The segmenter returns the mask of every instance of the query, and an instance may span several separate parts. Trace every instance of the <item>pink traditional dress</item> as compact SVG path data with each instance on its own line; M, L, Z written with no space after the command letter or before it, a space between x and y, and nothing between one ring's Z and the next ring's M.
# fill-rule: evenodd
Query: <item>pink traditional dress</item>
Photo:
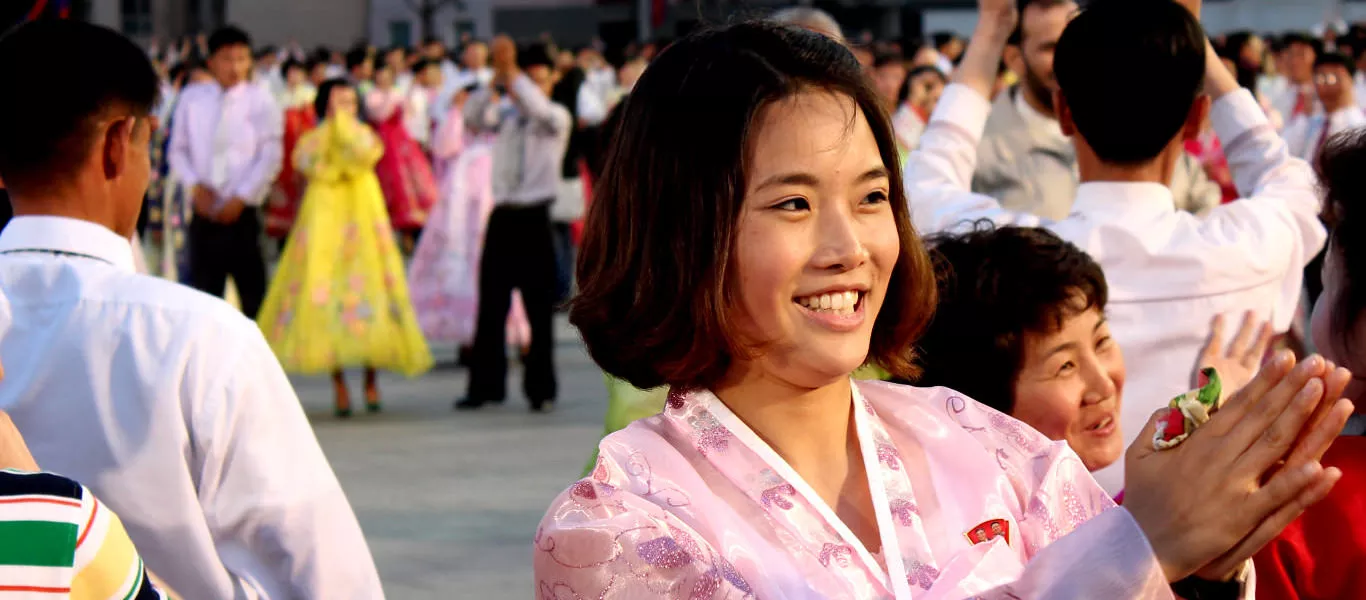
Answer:
M421 229L426 223L429 211L435 203L438 192L429 162L418 143L413 139L405 124L404 108L408 105L406 96L396 88L381 90L377 88L366 93L366 109L385 148L385 152L375 170L385 198L391 222L397 230Z
M476 139L467 145L461 108L453 107L437 131L432 146L434 159L441 178L440 195L415 250L408 277L418 320L426 339L432 342L452 342L466 346L473 342L478 312L478 271L484 233L494 202L492 188L492 147L489 139ZM507 343L524 349L530 345L530 327L518 292L514 291L507 323Z
M535 537L534 569L539 598L764 598L894 598L900 600L960 600L968 597L1125 600L1174 597L1142 531L1127 511L1117 507L1063 442L1052 442L1016 420L944 388L922 389L879 382L855 381L851 403L881 537L881 552L872 554L786 462L710 392L671 393L663 412L604 438L595 470L554 500Z

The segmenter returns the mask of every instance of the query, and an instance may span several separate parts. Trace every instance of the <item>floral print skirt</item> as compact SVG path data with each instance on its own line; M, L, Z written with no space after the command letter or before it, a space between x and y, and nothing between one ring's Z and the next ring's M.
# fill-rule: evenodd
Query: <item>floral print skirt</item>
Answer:
M258 324L287 372L302 374L322 374L346 367L372 367L411 376L426 372L434 362L419 326L412 305L402 262L376 177L368 172L343 181L310 182L258 318Z

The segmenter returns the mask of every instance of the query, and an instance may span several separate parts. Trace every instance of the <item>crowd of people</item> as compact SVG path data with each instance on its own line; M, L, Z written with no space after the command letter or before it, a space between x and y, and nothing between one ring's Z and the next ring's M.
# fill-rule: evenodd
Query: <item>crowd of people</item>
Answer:
M1366 179L1366 28L1330 25L1317 35L1205 34L1199 0L1075 3L1070 0L982 0L972 37L937 36L930 44L850 40L824 12L801 7L623 51L465 39L455 55L438 40L415 48L260 49L237 27L150 50L100 26L38 19L0 36L0 82L47 82L42 94L0 94L0 176L15 214L0 233L0 519L8 562L0 591L41 597L382 598L384 593L362 531L285 374L331 375L339 417L353 414L345 370L362 369L364 409L381 411L378 370L418 377L433 366L431 343L458 345L470 379L457 410L505 402L510 347L523 363L523 394L535 413L555 406L554 312L564 310L609 383L607 431L585 475L554 500L534 535L534 592L540 598L1352 598L1363 585L1362 478L1366 463L1359 342L1366 305L1366 254L1355 240Z

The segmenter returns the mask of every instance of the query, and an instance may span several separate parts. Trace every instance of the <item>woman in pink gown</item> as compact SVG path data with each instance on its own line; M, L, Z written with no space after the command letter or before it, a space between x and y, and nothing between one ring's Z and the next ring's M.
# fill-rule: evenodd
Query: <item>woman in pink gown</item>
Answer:
M384 194L393 228L410 235L424 227L429 212L437 198L437 188L428 159L406 128L404 111L408 109L407 95L395 84L395 74L390 66L382 66L376 71L374 88L367 93L365 98L367 114L384 145L385 152L375 170Z
M462 91L456 94L446 115L436 132L432 146L433 156L440 179L440 195L415 250L409 271L410 289L420 325L428 342L453 342L464 348L473 343L478 307L478 267L484 232L493 206L492 183L492 149L490 140L467 135L463 123L463 108L467 93ZM514 291L507 323L507 340L510 345L524 349L530 346L530 327L518 292Z
M1117 508L1069 449L952 390L851 381L851 372L870 361L903 378L914 375L914 342L932 317L935 284L928 258L910 223L892 127L848 48L815 33L746 22L679 40L652 63L632 93L589 216L578 271L582 285L570 313L596 363L640 389L672 387L664 411L604 438L594 472L554 499L535 536L535 584L540 598L1105 598L1172 598L1172 582L1200 586L1239 575L1252 552L1337 481L1335 471L1312 468L1346 415L1323 401L1323 361L1279 358L1182 445L1160 452L1138 443L1128 454L1129 499ZM978 37L1003 46L1015 22L1015 0L985 0ZM980 62L994 50L973 43L964 60ZM1260 486L1282 456L1287 466ZM1232 581L1233 593L1246 598L1247 585ZM1311 421L1322 403L1334 408Z

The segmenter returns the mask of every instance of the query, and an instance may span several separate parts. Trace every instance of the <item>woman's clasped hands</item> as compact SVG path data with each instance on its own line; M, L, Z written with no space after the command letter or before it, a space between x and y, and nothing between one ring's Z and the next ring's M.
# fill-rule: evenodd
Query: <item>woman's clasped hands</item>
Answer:
M1152 442L1156 423L1168 409L1157 411L1127 452L1124 504L1144 532L1169 582L1195 575L1206 580L1229 580L1241 571L1242 564L1310 506L1327 495L1342 473L1334 468L1325 469L1318 463L1353 411L1352 403L1340 396L1352 377L1350 372L1314 355L1297 364L1292 353L1283 351L1267 362L1249 383L1233 395L1213 417L1178 447L1157 451Z

